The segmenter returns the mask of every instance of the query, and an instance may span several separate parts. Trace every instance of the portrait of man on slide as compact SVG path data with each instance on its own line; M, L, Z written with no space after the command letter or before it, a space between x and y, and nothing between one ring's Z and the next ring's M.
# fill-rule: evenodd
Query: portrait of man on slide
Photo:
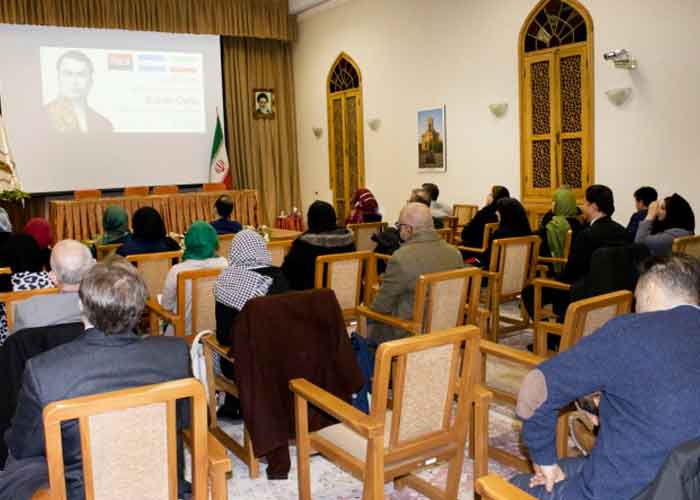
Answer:
M58 86L57 97L46 105L45 109L52 128L56 131L62 133L107 133L113 131L113 125L109 120L89 107L87 100L93 84L94 67L92 61L83 52L76 50L71 50L62 54L58 59L56 65L58 80Z

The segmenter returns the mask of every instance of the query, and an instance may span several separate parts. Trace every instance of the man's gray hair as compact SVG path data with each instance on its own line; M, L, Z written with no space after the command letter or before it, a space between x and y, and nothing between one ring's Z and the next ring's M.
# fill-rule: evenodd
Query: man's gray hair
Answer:
M93 267L95 262L89 249L87 246L75 240L67 239L61 241L54 246L51 255L51 267L54 272L59 283L69 285L78 285L87 272Z
M637 287L637 291L644 291L649 284L653 283L664 291L667 296L667 302L676 302L696 305L700 304L700 262L697 258L683 254L674 254L674 256L650 258L642 264L641 272Z
M83 314L90 323L107 335L119 334L131 332L139 320L148 296L148 290L144 281L132 264L122 257L113 257L95 265L86 275L81 282L79 293L83 308Z

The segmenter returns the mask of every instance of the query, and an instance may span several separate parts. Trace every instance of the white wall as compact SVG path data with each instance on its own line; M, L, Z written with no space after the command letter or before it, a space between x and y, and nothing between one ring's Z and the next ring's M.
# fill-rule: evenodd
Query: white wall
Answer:
M300 17L299 38L293 53L302 196L304 208L316 198L331 200L328 175L328 144L325 83L330 66L342 50L357 60L363 75L366 180L384 209L385 220L394 221L411 188L428 181L439 184L445 202L482 202L491 184L506 184L516 196L520 196L517 62L519 29L536 0L350 0L334 8L308 12ZM595 180L613 187L617 200L616 218L624 223L633 210L632 192L643 183L657 187L662 195L676 191L688 198L696 210L700 210L700 70L695 32L700 20L700 3L696 0L670 0L663 2L648 0L582 0L593 16L595 36ZM416 147L416 109L445 103L446 107L447 174L418 174ZM640 61L637 71L618 70L602 58L603 51L625 47ZM608 101L604 91L619 87L633 87L633 98L619 109ZM489 114L488 103L509 102L509 111L500 120ZM381 118L381 128L373 133L365 123L371 118ZM323 127L322 139L314 138L312 127Z

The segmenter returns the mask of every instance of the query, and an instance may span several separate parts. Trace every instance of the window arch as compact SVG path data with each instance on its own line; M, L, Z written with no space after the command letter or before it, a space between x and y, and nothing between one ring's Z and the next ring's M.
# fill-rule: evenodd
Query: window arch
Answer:
M336 60L331 70L328 80L329 88L329 92L332 93L354 89L359 89L361 85L361 80L359 70L352 59L343 52Z
M573 6L569 2L560 0L549 0L531 17L531 21L525 33L524 52L530 52L570 44L588 41L588 31L585 17Z

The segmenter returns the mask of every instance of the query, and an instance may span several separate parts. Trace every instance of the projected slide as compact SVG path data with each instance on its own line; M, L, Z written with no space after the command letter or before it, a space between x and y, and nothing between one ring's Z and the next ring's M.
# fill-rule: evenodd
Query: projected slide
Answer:
M66 133L204 133L206 129L203 60L202 54L190 53L56 47L41 46L40 51L43 103L47 121L55 132Z

